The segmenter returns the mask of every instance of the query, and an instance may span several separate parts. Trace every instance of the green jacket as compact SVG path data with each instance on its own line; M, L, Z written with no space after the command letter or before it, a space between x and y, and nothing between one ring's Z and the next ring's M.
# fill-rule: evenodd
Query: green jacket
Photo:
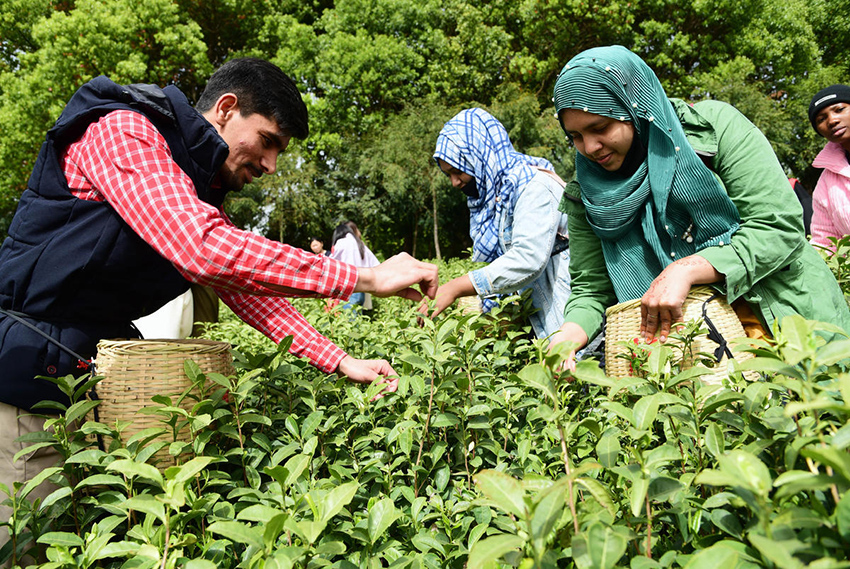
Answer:
M850 331L850 310L834 277L818 253L806 240L803 227L802 209L767 139L752 123L732 106L718 101L704 101L691 105L676 99L671 100L691 145L717 175L739 212L742 221L730 244L708 248L697 253L711 263L726 279L713 286L727 295L729 303L744 297L769 331L776 319L798 313L808 319L829 322ZM567 186L561 206L569 216L571 295L565 307L565 321L576 323L592 338L600 331L604 310L618 302L606 266L600 241L589 226L580 197L580 185L575 181Z

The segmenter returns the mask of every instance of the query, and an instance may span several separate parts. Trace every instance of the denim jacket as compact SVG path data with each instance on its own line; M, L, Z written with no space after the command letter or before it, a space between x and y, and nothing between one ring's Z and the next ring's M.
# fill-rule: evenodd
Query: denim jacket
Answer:
M514 209L504 208L499 221L499 241L504 254L483 268L470 272L469 276L479 296L486 298L500 294L521 292L530 287L533 306L537 309L530 319L536 335L541 339L558 330L564 321L563 311L570 293L569 248L552 256L558 234L567 235L567 215L560 212L558 208L563 190L559 183L549 174L541 171L519 192Z

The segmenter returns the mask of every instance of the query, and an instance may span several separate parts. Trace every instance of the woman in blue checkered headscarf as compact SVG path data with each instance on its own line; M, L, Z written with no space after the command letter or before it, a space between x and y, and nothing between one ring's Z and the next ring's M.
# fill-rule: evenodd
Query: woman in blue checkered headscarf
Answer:
M459 297L477 294L483 298L485 310L490 308L496 295L532 288L532 302L537 311L531 318L537 337L545 337L559 328L562 322L562 307L569 293L568 256L566 236L566 216L557 210L564 185L548 160L515 152L504 125L481 108L463 110L445 124L438 137L434 157L442 171L448 175L454 186L465 193L470 211L470 235L473 241L473 260L490 263L486 267L471 272L440 287L433 315L439 314Z

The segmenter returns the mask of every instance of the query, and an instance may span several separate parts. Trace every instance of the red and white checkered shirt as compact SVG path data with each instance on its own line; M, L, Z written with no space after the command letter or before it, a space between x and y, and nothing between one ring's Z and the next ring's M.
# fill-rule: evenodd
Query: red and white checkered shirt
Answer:
M87 200L107 201L133 230L173 265L189 281L214 288L223 301L243 320L277 342L289 335L295 337L290 352L307 358L325 373L334 371L346 354L329 340L317 332L289 302L278 295L349 298L357 281L357 268L238 229L222 211L200 200L190 179L173 160L165 139L144 115L130 111L113 111L89 126L83 136L67 148L63 158L63 171L74 196Z

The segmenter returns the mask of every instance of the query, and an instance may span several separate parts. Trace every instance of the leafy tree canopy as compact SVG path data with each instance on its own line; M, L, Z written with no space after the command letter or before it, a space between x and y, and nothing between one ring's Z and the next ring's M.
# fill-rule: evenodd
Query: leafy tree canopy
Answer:
M765 132L789 174L811 183L818 174L808 166L822 143L809 126L806 111L811 94L827 83L848 82L850 67L850 0L698 0L687 4L671 0L493 0L309 0L77 0L6 0L0 7L0 235L8 224L44 135L75 88L100 73L119 82L175 83L194 101L214 68L233 56L259 56L277 63L299 83L311 114L311 137L291 146L276 175L267 177L226 204L234 219L274 238L305 246L308 235L329 235L336 223L348 217L358 221L373 249L387 256L402 248L422 256L462 254L469 242L464 202L442 177L430 157L439 127L462 107L485 106L505 124L518 151L548 157L563 177L572 175L573 153L552 115L551 91L561 67L577 52L596 45L623 44L642 56L655 70L670 95L688 99L717 98L736 105Z

